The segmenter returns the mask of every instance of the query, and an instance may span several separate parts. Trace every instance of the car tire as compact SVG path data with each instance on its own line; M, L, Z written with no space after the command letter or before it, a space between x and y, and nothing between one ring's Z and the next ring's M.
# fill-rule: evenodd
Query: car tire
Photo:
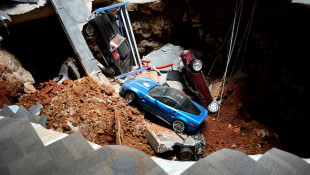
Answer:
M85 31L88 36L93 36L95 32L95 30L93 26L89 24L87 24Z
M190 67L192 71L196 73L201 71L203 67L203 62L202 61L198 59L194 59L190 64Z
M112 67L107 67L106 70L108 74L113 76L113 74L114 76L116 72L114 68Z
M216 101L212 101L207 107L209 112L214 113L218 112L219 108L219 106L217 102Z
M180 120L174 120L172 123L172 127L174 131L179 132L184 132L186 130L186 126L184 122Z
M185 148L181 148L178 157L179 155L179 159L182 161L188 161L193 159L194 155L194 153L192 149L187 147L183 147Z
M136 96L137 95L133 92L131 91L127 91L129 92L126 92L125 97L126 101L130 104L135 104L137 99Z

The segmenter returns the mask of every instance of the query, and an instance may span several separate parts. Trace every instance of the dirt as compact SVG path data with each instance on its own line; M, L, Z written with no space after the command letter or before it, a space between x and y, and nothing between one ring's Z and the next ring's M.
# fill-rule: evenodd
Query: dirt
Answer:
M28 92L32 90L35 90L33 86L34 80L30 73L26 70L23 67L19 60L12 54L6 50L2 49L0 44L0 109L5 105L11 105L17 102L18 99L24 92Z
M66 80L60 85L52 81L41 83L38 90L24 95L19 99L18 105L22 105L27 108L40 102L44 107L42 112L48 116L47 127L49 129L69 134L78 131L88 140L103 146L117 143L118 135L122 136L122 144L139 150L144 152L150 156L154 156L155 152L147 142L146 137L146 126L149 125L149 121L144 119L142 110L128 104L123 97L116 93L112 87L105 85L99 85L94 79L87 77L76 81ZM210 114L203 125L203 133L206 139L206 147L205 156L223 148L229 148L244 152L246 154L260 154L264 153L273 147L281 147L278 136L271 129L266 127L255 121L246 121L245 112L240 112L244 108L240 102L240 96L242 96L242 82L236 87L236 83L232 82L227 85L222 104L219 121L216 114ZM117 121L119 116L121 132L117 135L118 126Z
M204 155L208 155L214 152L223 148L228 148L237 150L249 155L260 154L264 153L273 147L282 148L282 145L279 136L270 128L261 124L254 120L249 120L250 116L243 105L241 99L245 97L244 91L245 86L245 82L241 81L232 81L228 82L225 86L225 92L223 95L223 101L220 110L219 120L217 120L218 114L213 114L209 115L205 121L205 125L203 127L203 133L206 139L206 150Z
M74 81L66 80L63 83L59 85L53 81L46 82L41 84L37 91L22 96L17 104L18 105L22 105L28 108L33 105L40 103L44 106L42 112L48 116L47 127L49 129L69 134L78 131L89 141L93 142L102 146L112 144L116 144L116 126L117 116L120 119L121 127L122 145L126 145L144 152L150 156L154 155L154 151L152 150L151 146L147 144L146 137L146 129L147 121L144 121L142 113L135 107L131 106L109 86L103 85L99 85L96 81L89 77Z
M11 68L1 64L0 67L0 108L1 108L5 105L12 105L14 102L21 94L20 94L23 90L24 84L22 80L18 78L14 75L7 72L12 72Z

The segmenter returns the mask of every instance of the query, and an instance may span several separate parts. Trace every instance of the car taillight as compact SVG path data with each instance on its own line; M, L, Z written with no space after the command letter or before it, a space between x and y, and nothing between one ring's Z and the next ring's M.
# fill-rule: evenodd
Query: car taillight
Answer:
M120 58L120 56L117 50L115 50L112 52L114 57L118 62Z

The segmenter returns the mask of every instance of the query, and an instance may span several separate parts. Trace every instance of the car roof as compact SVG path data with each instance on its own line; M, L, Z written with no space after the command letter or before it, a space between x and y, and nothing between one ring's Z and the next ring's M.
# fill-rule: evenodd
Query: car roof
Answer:
M188 97L184 94L178 90L174 88L169 87L168 91L167 91L165 96L167 96L175 100L181 104L184 102L182 101L185 101Z

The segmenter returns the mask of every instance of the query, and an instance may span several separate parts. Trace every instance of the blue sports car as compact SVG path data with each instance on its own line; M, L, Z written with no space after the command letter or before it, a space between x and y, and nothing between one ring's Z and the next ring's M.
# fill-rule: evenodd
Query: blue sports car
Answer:
M178 90L170 87L162 86L158 83L149 78L143 77L137 77L125 81L120 90L120 94L124 96L129 104L133 104L136 103L140 105L150 112L157 116L164 121L170 125L172 125L173 130L177 132L194 132L204 120L207 116L208 112L206 109L194 102L187 96Z

